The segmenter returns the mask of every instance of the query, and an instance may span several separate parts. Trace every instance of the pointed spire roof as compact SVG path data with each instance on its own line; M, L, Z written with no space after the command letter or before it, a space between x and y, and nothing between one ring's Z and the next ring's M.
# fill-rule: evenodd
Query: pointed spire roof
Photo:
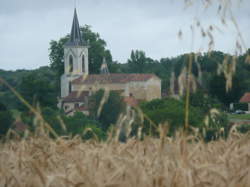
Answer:
M109 71L108 66L106 62L106 60L107 59L103 58L103 62L100 69L100 73L103 74L109 74Z
M65 45L68 46L84 46L85 43L81 36L81 34L78 18L76 10L76 7L74 10L74 15L72 27L71 31L70 38L66 43Z

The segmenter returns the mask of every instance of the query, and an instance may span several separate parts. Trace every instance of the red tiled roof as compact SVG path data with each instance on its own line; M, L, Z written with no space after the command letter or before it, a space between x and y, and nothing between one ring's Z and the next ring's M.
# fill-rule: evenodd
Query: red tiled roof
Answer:
M75 110L82 111L88 111L88 107L86 106L81 106Z
M92 75L88 75L85 79L82 76L71 82L74 84L92 84L96 83L96 82L100 84L117 83L126 83L135 81L138 82L143 82L148 80L152 78L153 77L157 77L156 75L152 74L90 74Z
M138 102L139 104L138 100L133 97L129 96L130 97L124 97L124 102L128 105L133 107L138 106Z
M88 91L76 92L78 91L74 91L72 92L67 96L63 98L63 102L83 102L85 98L85 97L89 96L89 92Z
M250 93L248 93L250 92L246 93L242 96L244 97L241 97L240 102L243 103L250 103Z

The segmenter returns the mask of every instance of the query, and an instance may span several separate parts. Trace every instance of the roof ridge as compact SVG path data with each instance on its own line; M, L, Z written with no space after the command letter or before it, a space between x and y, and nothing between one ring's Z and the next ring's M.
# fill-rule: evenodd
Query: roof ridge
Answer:
M118 73L114 74L92 74L88 75L84 80L83 77L80 77L72 81L73 84L92 84L98 82L99 84L116 83L120 83L137 82L144 82L152 78L153 77L158 77L154 74L144 74L134 73L130 74L122 73Z

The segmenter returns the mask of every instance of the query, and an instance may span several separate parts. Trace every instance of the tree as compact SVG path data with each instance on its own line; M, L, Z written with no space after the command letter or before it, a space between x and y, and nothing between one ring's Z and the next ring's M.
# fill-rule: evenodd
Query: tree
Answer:
M174 135L177 129L183 127L184 121L184 102L180 101L170 98L166 99L156 99L149 102L145 102L141 104L141 108L142 110L157 126L162 123L168 122L170 126L169 127L169 135ZM204 117L200 111L200 110L194 107L190 106L190 122L189 120L190 125L194 127L198 127L198 128L202 126L203 117ZM153 133L153 134L157 133L158 135L156 127L151 124L146 120L144 123L144 127L143 131L147 134Z
M55 131L57 135L62 136L79 136L86 140L89 139L98 137L98 140L103 140L106 138L106 134L102 131L100 123L98 121L91 119L82 113L81 112L77 112L72 116L67 116L62 112L49 107L44 107L41 111L43 118L48 125ZM23 121L30 126L30 130L35 130L34 121L35 115L31 113L27 112L23 112L21 118L22 116L22 121ZM53 138L53 134L49 134L52 136Z
M195 93L191 94L190 99L190 105L196 108L198 108L202 115L205 119L205 123L201 129L200 127L200 131L203 132L202 134L205 140L208 141L215 140L219 138L220 137L226 138L228 135L230 128L227 114L225 114L222 110L222 106L220 102L217 99L210 96L206 94L203 91L199 90Z
M226 88L226 80L224 76L225 75L215 75L211 80L209 84L209 92L211 96L218 98L218 100L222 103L227 107L228 107L230 103L234 102L238 102L240 98L244 93L246 90L246 85L244 84L244 80L240 79L239 78L237 75L233 76L232 85L232 89L230 89L227 93Z
M144 72L144 68L147 60L145 53L145 52L137 50L136 51L132 50L131 55L129 60L128 58L128 64L129 72L132 73L132 72L135 73L142 73Z
M112 58L110 51L106 49L106 42L102 39L101 38L99 34L92 31L90 26L86 25L85 26L80 28L82 36L83 39L88 42L89 48L89 69L90 73L99 73L100 68L103 61L103 58L105 58L108 65L111 70L112 70L116 69L111 66L115 63L113 63ZM63 47L69 38L69 34L57 41L53 40L50 43L49 53L50 63L51 68L56 72L58 76L62 75L64 71L64 54Z
M105 97L104 94L104 90L100 90L95 93L95 94L91 96L90 101L90 115L95 119L99 120L104 131L107 131L112 124L116 124L117 121L119 116L125 109L125 104L122 97L121 98L120 94L114 91L110 91L108 98L107 97L103 105L104 106L101 106L101 100ZM98 116L98 111L100 108L101 107L102 107L99 115Z
M190 95L190 105L197 108L200 108L203 113L206 114L212 109L218 109L218 110L222 109L221 103L217 99L210 96L203 91L201 89Z
M10 128L14 120L10 111L7 110L6 106L1 103L0 104L0 137L5 135Z
M106 135L101 129L101 124L97 121L89 118L83 114L79 112L77 112L72 116L65 116L64 115L63 120L66 126L67 132L67 134L70 134L74 136L79 135L84 139L89 139L95 137L93 136L97 136L98 139L101 140L105 139Z
M57 90L52 80L49 80L47 76L36 74L38 73L33 72L33 73L26 75L28 76L23 77L19 88L19 91L26 101L34 106L39 103L40 106L43 107L50 106L48 107L56 108L57 98L56 99L57 91ZM25 109L22 105L20 109L25 110Z

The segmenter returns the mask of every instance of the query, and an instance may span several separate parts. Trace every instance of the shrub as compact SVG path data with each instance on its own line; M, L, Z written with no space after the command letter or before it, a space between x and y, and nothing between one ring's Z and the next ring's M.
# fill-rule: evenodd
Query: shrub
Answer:
M169 135L174 135L177 129L183 127L184 121L184 112L185 106L183 102L172 98L167 98L169 99L157 99L141 104L141 107L143 111L157 126L161 123L168 122L170 126L169 127ZM189 122L191 126L198 127L202 126L203 116L199 110L194 107L190 106L190 120ZM145 121L145 125L143 130L148 134L150 130L150 125L148 121ZM157 129L153 128L154 132L153 133L155 134Z
M7 110L6 106L0 103L0 126L1 124L0 133L0 137L5 135L10 128L14 120L10 111Z

